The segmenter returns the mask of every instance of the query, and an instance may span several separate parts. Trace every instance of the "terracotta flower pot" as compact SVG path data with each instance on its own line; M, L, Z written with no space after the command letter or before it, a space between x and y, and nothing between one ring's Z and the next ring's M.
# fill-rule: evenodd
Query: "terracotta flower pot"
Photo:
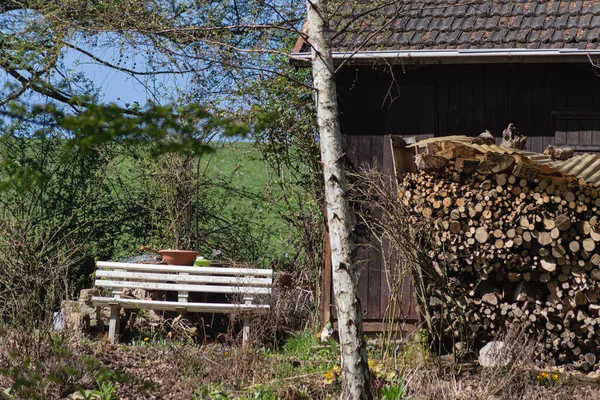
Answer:
M197 257L199 253L197 251L187 250L160 250L159 253L162 257L165 262L169 265L192 266Z

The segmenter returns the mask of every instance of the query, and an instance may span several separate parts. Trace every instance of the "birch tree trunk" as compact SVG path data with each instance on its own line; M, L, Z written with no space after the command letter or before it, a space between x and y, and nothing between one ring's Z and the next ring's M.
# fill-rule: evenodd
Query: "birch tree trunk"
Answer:
M316 90L316 99L317 121L320 137L321 156L324 172L326 207L330 236L334 293L338 322L341 352L343 390L342 399L372 399L369 383L369 374L360 303L358 295L355 265L352 256L352 235L351 216L347 194L347 184L345 170L345 160L338 114L338 110L327 8L327 0L307 0L308 14L308 34L312 52L313 83Z

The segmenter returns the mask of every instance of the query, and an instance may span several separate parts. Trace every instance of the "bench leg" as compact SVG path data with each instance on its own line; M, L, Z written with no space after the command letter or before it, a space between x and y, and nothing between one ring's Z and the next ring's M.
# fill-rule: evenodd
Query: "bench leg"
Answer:
M243 345L246 345L249 338L250 330L250 319L247 315L244 319L243 324ZM254 297L250 295L248 295L244 297L244 301L246 305L252 304Z
M244 318L243 327L243 345L246 345L249 338L250 330L250 319L248 318Z
M119 331L120 311L120 306L117 304L111 304L110 307L111 310L109 326L109 340L112 344L116 343L116 337Z

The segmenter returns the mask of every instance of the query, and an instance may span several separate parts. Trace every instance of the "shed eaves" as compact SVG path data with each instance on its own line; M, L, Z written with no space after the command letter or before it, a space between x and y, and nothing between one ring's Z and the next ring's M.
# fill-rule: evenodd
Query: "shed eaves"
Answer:
M439 49L554 49L558 48L577 49L600 49L600 0L559 1L555 0L540 1L498 0L494 1L480 0L407 0L387 2L376 10L377 1L346 0L345 6L341 7L337 16L331 26L338 29L333 36L334 52Z

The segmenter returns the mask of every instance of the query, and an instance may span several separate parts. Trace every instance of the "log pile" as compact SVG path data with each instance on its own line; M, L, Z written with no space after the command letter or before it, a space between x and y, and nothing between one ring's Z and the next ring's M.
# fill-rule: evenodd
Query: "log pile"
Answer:
M437 250L429 253L440 276L428 278L426 284L430 310L434 318L455 321L444 333L461 342L459 315L463 318L473 337L481 341L490 341L501 328L517 323L539 339L540 358L549 364L587 372L600 367L600 196L599 189L583 183L519 172L514 165L487 166L483 169L478 161L453 158L441 171L403 174L399 182L399 200L420 218L425 217L438 227L434 232ZM438 283L441 277L448 286L443 287Z

